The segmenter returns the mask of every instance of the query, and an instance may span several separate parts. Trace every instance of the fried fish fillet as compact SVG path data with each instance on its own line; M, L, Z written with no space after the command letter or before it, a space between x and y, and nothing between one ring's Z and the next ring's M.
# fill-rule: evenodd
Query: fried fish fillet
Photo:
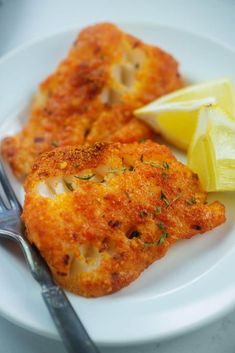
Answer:
M76 145L101 141L110 141L129 142L136 141L143 137L152 137L152 131L143 123L134 119L132 114L133 110L145 104L162 95L181 87L182 80L178 71L178 65L174 58L159 48L145 44L137 38L125 33L112 24L102 23L84 29L78 36L66 59L60 63L55 72L40 85L38 92L33 103L29 121L20 133L12 137L5 138L2 145L2 153L10 164L16 176L22 180L29 173L32 163L39 154L52 149L57 146Z
M224 207L220 202L206 203L207 194L202 191L197 176L188 167L177 161L168 148L150 141L142 143L121 144L117 143L97 143L91 146L58 148L41 155L34 165L25 185L26 196L23 216L29 240L36 245L49 265L56 281L68 290L86 297L95 297L115 292L126 286L138 277L142 271L156 260L164 256L170 245L181 239L190 238L195 235L212 229L225 221Z

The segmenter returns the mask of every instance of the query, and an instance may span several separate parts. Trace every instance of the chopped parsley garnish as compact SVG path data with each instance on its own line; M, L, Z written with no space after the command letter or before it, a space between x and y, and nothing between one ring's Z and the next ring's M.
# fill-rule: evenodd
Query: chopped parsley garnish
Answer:
M108 224L111 228L115 228L120 226L120 221L116 220L110 220L108 223Z
M126 167L122 167L124 168L118 169L119 168L109 170L108 173L113 173L124 172L128 169Z
M192 199L186 200L186 202L188 205L192 205L196 204L196 200L195 197L190 198Z
M91 175L77 176L75 175L74 177L81 180L89 180L95 176L95 174L89 174Z
M73 184L67 181L65 179L64 182L66 186L68 189L68 190L73 191L74 191L74 189L72 185Z
M124 192L127 198L130 200L130 196L128 192L125 190Z
M153 242L145 242L144 244L144 248L145 247L147 248L152 246L155 245L157 244Z
M157 168L161 168L160 165L152 161L144 161L144 158L143 153L140 158L140 160L143 164L153 166L151 167Z
M145 142L146 140L146 138L140 138L138 142L141 143Z
M168 236L168 233L166 232L164 232L159 239L158 244L159 245L163 244L165 240Z
M76 163L72 165L76 168L79 168L80 166L80 164L78 163Z
M148 214L147 213L145 210L141 210L140 213L140 217L143 218L147 217Z
M168 178L168 174L164 172L162 174L163 179L167 180L166 179Z
M176 195L174 199L173 198L172 203L177 201L177 200L183 195L180 194Z
M142 163L146 165L150 165L152 167L156 168L160 168L160 165L154 162L150 161L151 162L147 161L143 161Z
M53 147L58 147L59 146L59 142L57 140L53 140L52 139L51 144Z
M165 161L163 163L163 167L168 170L170 169L170 168L169 164Z
M153 217L154 217L161 212L161 207L159 206L157 207L156 208L153 212Z
M151 166L155 168L160 168L160 165L154 162L145 162L143 163Z
M160 230L164 230L165 229L165 225L164 224L160 222L158 225L158 226Z
M145 242L144 245L145 248L148 248L155 245L162 245L167 237L168 237L168 233L166 232L164 232L159 239L158 242Z
M168 206L170 206L170 203L168 199L164 193L163 192L162 190L161 193L161 200Z

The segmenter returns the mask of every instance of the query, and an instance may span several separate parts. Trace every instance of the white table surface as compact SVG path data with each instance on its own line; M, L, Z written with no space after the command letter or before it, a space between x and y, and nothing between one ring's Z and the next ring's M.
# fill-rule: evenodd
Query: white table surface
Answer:
M140 21L172 25L215 38L235 48L235 0L111 0L0 0L0 57L12 49L32 39L50 34L67 27L74 26L82 27L87 24L105 20L133 22ZM146 346L115 348L111 347L101 348L101 353L156 353L199 353L235 353L235 348L235 311L214 323L191 333L171 340ZM20 328L0 317L0 353L65 353L65 350L60 342L42 337Z

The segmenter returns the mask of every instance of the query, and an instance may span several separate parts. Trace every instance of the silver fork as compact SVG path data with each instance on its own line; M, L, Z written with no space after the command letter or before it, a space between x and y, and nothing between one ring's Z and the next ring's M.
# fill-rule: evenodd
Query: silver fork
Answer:
M17 199L8 179L5 172L2 162L0 160L0 181L5 198L0 193L0 236L16 241L20 246L23 251L26 261L34 278L41 286L43 298L54 322L65 346L70 353L98 353L99 351L89 336L80 320L74 310L63 290L54 283L49 269L45 262L35 247L32 246L24 235L25 229L20 217L22 210L21 206Z

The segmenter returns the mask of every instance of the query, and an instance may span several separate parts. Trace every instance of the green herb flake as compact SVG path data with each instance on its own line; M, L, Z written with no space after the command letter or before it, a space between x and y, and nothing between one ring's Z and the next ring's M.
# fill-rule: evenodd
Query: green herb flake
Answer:
M149 164L151 166L155 168L160 168L160 165L154 162L145 162L145 164Z
M196 200L195 197L190 198L192 199L186 200L186 202L188 205L192 205L196 204Z
M158 226L160 230L164 230L165 229L165 225L164 224L160 222L158 225Z
M163 179L166 180L168 178L168 174L164 172L162 174Z
M176 202L182 195L183 194L180 194L176 195L174 199L173 198L172 203Z
M153 217L156 217L158 213L159 214L161 211L161 207L159 206L157 207L156 208L153 212Z
M149 165L154 168L160 168L162 167L158 164L154 162L150 161L144 161L142 157L141 160L141 161L143 164L148 165ZM142 154L141 158L142 156L143 156Z
M170 203L168 199L164 193L163 192L162 190L161 192L161 196L160 196L162 201L168 206L170 206Z
M74 191L74 189L72 185L73 184L67 181L65 179L64 182L66 186L68 189L68 190L73 191Z
M76 163L72 165L76 168L79 168L80 166L80 164L78 163Z
M169 164L165 161L163 163L163 167L168 170L170 169L170 168Z
M168 236L168 233L166 232L164 232L159 239L158 244L159 245L163 244L165 240Z
M75 175L74 177L81 180L89 180L95 176L95 174L89 174L91 175L77 176Z
M123 172L124 173L127 169L128 168L124 167L119 169L118 168L114 169L110 169L108 172L108 173L112 173L117 174L115 173Z
M144 143L146 140L146 138L141 138L137 141L140 143Z
M140 213L140 217L143 218L147 217L148 214L147 213L145 210L141 210Z
M53 140L52 139L51 144L53 147L58 147L59 146L59 142L57 140Z
M145 248L148 248L156 244L153 242L145 242L144 245Z

